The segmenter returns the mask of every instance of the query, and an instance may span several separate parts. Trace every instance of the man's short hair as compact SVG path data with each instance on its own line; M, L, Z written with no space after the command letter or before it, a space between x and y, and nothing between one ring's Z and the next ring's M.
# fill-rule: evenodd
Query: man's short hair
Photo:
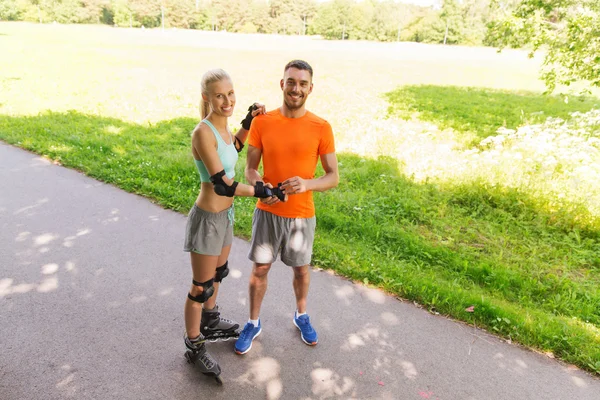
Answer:
M309 72L312 79L313 75L313 70L311 66L305 61L301 60L293 60L286 64L284 71L284 74L288 69L293 68L295 68L301 70L305 70Z

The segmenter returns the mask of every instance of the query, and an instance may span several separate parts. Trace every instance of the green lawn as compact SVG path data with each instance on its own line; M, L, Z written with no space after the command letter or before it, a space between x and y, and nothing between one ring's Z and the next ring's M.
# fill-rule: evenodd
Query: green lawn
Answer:
M568 118L570 113L577 111L588 111L593 108L600 109L600 101L594 97L590 97L555 95L541 96L538 92L494 90L488 88L424 85L407 85L385 94L390 104L388 114L410 119L415 113L419 119L438 123L441 128L451 128L464 134L469 140L466 144L477 144L481 139L495 134L499 127L514 129L522 125L542 122L549 116L563 118Z
M0 47L7 56L0 59L0 139L54 159L96 178L149 197L168 208L186 213L197 194L199 182L189 151L190 132L196 123L199 80L204 69L220 64L233 75L239 102L233 124L242 119L244 104L261 99L272 109L281 102L278 82L283 64L293 57L306 57L315 67L315 90L309 100L310 108L332 122L339 151L341 182L336 190L315 195L319 219L313 263L423 304L426 308L482 327L512 340L544 351L600 374L600 224L594 207L597 193L589 189L589 201L560 209L552 194L538 194L545 186L514 185L491 174L436 174L431 165L456 158L474 138L491 136L498 126L516 127L524 122L538 122L544 116L567 116L567 111L587 110L596 104L593 97L580 102L543 98L536 76L536 63L517 51L498 55L491 49L424 47L418 52L413 45L365 44L354 50L343 43L326 43L298 38L267 37L250 52L254 36L203 33L146 31L77 26L46 26L0 23ZM236 234L248 238L254 199L237 198L236 203ZM536 180L540 168L520 173ZM399 118L417 111L421 120ZM547 181L562 176L559 167ZM244 155L237 167L241 176L244 164ZM464 310L475 305L473 313Z

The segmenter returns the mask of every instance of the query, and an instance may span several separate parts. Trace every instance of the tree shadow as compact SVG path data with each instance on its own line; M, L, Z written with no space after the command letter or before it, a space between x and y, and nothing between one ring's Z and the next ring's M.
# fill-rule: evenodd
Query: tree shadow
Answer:
M585 112L600 105L600 100L596 98L580 96L566 98L558 95L544 95L540 93L525 91L512 91L470 87L423 85L406 85L386 93L385 98L389 101L388 115L404 118L409 118L416 114L419 119L436 123L443 128L451 128L465 135L475 144L487 137L495 134L498 128L503 127L514 129L522 125L541 122L550 117L568 118L569 114L576 111Z

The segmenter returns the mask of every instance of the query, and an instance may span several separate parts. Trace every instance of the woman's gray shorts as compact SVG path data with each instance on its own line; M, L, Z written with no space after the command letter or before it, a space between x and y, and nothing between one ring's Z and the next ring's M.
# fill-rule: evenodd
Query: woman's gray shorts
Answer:
M281 252L281 261L288 266L295 267L309 265L311 260L316 224L316 218L289 218L281 217L257 208L254 212L252 224L252 233L251 248L248 256L251 261L261 264L270 264L276 261L277 255Z
M191 251L200 254L217 256L221 254L223 248L232 244L233 238L233 229L234 213L233 206L227 209L217 213L209 212L201 209L194 204L188 215L185 237L184 251L189 252Z

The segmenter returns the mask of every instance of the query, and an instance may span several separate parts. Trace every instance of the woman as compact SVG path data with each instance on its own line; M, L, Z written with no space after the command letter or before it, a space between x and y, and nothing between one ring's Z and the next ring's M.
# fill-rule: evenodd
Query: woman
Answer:
M228 118L232 115L235 104L235 95L231 79L227 73L219 68L205 73L202 79L201 89L202 93L201 110L203 119L196 127L192 135L192 153L201 178L201 190L188 217L184 250L190 252L193 277L192 285L185 304L184 314L186 327L185 342L187 349L186 356L189 362L195 363L199 359L203 374L215 377L220 382L220 366L206 350L205 340L228 339L239 335L239 324L221 317L216 304L216 299L221 280L229 273L227 261L233 238L233 196L250 196L265 198L275 195L282 200L286 198L281 190L259 182L254 187L234 181L236 161L246 139L253 117L265 112L264 106L257 104L250 107L248 114L242 122L242 129L233 137L228 128Z

